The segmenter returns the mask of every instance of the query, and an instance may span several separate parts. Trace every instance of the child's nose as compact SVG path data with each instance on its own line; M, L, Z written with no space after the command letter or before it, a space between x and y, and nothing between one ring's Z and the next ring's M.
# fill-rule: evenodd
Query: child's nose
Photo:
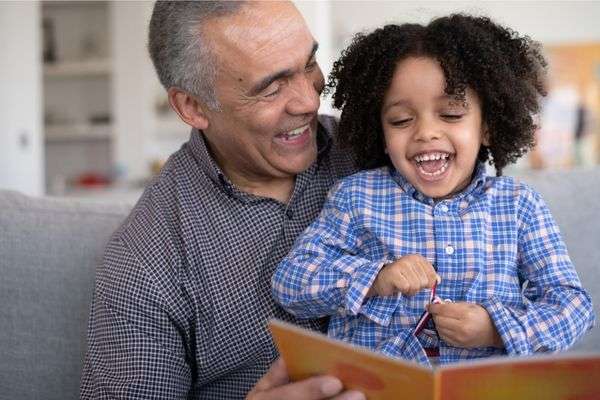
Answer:
M417 127L415 131L415 140L420 141L429 141L442 138L443 132L441 127L433 121L425 119L423 119L418 122Z

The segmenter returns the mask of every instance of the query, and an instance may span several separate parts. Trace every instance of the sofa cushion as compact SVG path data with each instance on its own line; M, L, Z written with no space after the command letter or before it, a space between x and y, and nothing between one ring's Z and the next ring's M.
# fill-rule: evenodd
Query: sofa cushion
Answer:
M93 291L95 268L101 257L108 238L128 213L129 205L105 205L79 201L28 197L14 192L0 191L0 354L0 397L10 399L75 399L79 397L79 383L86 346L86 325Z

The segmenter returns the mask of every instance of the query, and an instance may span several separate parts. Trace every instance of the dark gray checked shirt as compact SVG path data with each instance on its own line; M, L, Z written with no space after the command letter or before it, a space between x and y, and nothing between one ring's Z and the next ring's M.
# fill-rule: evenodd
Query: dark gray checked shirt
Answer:
M323 321L297 321L275 304L271 296L271 276L278 263L288 252L296 238L318 214L334 181L355 171L350 157L336 148L331 139L335 121L329 117L322 117L318 133L319 149L317 160L308 170L297 176L294 191L288 204L239 191L222 173L209 154L201 134L193 130L190 141L173 155L159 176L147 189L130 215L108 244L103 264L98 270L88 332L88 349L82 379L81 398L86 399L234 399L243 398L276 357L277 353L266 327L266 321L274 316L316 329L323 329Z

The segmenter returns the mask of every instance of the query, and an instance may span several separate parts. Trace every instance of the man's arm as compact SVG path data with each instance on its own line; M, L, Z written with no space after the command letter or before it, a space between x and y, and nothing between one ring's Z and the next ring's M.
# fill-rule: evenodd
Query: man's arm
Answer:
M176 326L176 320L165 305L160 291L147 273L125 245L118 240L113 240L107 248L104 264L98 271L88 330L88 347L81 384L81 399L185 399L192 384L191 369L187 362L180 326Z

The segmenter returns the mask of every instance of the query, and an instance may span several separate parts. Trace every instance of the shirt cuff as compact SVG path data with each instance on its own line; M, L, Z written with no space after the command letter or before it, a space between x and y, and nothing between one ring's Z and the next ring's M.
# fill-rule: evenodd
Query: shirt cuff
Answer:
M481 305L486 309L503 342L506 351L508 355L527 355L533 353L528 341L526 328L522 326L519 320L519 316L514 314L518 311L506 307L494 296L484 301ZM527 312L523 309L523 313Z
M383 326L387 326L391 323L392 316L400 303L401 294L386 297L376 296L365 298L368 292L384 264L382 261L377 263L368 263L357 269L353 276L352 281L348 289L346 299L346 308L351 315L356 315L361 314L378 324Z

